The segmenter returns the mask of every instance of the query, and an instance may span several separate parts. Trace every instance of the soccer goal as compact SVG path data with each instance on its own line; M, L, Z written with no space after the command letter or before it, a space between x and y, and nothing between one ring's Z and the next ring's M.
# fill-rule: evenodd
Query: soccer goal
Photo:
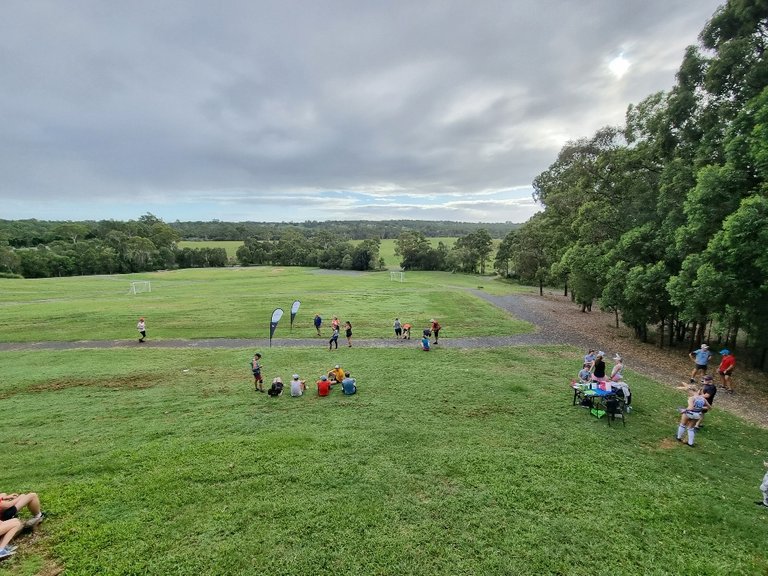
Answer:
M390 271L390 281L395 281L404 282L405 280L404 272L402 271Z
M130 287L129 294L136 294L144 292L151 292L151 281L132 281Z

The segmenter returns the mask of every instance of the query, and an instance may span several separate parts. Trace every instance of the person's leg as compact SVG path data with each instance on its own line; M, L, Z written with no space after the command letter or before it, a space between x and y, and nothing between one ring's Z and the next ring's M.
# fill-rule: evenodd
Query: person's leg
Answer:
M20 494L12 503L19 511L26 506L31 514L36 517L39 516L41 511L39 498L36 493Z
M688 441L688 445L693 447L694 443L695 433L695 426L693 421L689 421L687 429Z
M727 391L732 392L733 392L733 388L731 375L729 373L725 373L724 376L724 387Z
M12 519L0 522L0 534L2 537L0 540L0 548L5 548L15 536L22 526L21 522L17 517Z

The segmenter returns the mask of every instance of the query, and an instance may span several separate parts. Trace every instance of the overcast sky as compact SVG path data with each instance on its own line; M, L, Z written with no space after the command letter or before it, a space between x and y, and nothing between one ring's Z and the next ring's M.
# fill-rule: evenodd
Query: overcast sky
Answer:
M539 208L531 200L533 178L550 166L565 141L590 136L601 126L623 124L625 108L656 91L670 89L684 53L721 2L713 0L412 0L375 2L363 0L219 0L215 2L71 0L4 0L0 5L0 219L135 219L148 212L165 220L284 221L398 218L522 223Z

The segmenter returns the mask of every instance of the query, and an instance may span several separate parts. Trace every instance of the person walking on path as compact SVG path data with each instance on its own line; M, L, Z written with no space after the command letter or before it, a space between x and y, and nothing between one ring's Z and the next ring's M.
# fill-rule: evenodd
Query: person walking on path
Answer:
M321 332L322 320L321 316L319 314L315 314L314 321L314 326L316 330L318 336L321 336Z
M434 338L434 344L438 344L439 333L441 329L441 327L440 323L433 318L433 319L430 320L431 325L430 328Z
M348 347L352 347L352 327L350 322L346 320L345 325L345 335L348 343Z
M393 325L395 336L397 339L401 338L402 334L402 326L399 320L399 318L395 318Z
M689 353L689 357L691 358L695 365L690 377L690 383L693 384L697 381L695 379L698 372L702 372L702 376L707 374L707 365L712 355L709 351L709 348L707 344L701 344L700 348Z
M261 373L262 367L260 361L262 356L260 353L256 353L253 358L251 362L251 367L254 378L254 383L256 391L264 392L263 381L263 377Z
M137 329L141 337L140 337L138 341L142 344L145 340L146 336L146 327L145 320L142 316L138 321L137 325Z
M735 367L735 358L727 348L720 351L722 358L718 370L724 390L730 392L734 392L731 377L731 376Z
M334 343L335 345L335 349L338 349L338 344L339 330L337 326L333 330L332 335L329 341L329 351L333 349Z

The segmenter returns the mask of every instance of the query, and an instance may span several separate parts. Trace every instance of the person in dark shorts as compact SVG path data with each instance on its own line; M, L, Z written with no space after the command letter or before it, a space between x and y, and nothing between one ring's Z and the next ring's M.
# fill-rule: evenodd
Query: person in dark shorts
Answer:
M440 323L434 319L429 320L431 324L430 326L432 334L434 338L434 344L438 344L439 334L441 327Z
M348 347L352 347L352 327L350 322L346 320L345 325L345 335L348 343Z
M137 329L141 336L138 341L142 344L145 340L146 336L146 325L145 320L142 316L138 321L137 325Z
M402 326L399 320L399 318L395 318L393 325L395 336L397 338L401 338L402 334Z
M338 349L338 343L339 331L338 327L334 327L333 330L332 335L329 341L329 351L333 349L333 348L335 344L335 349Z
M314 318L314 326L317 332L317 335L320 336L321 334L322 319L320 315L316 314Z
M41 509L39 497L36 493L16 494L10 494L0 493L0 520L5 521L17 517L19 512L26 507L32 516L26 523L27 527L35 525L43 520L45 516Z
M262 367L260 361L262 356L260 353L256 353L253 358L251 362L251 367L254 378L254 383L256 391L264 392L263 381L263 377L261 373Z
M271 397L278 397L282 395L284 387L284 385L281 378L279 376L274 378L269 389L268 388L267 394Z

